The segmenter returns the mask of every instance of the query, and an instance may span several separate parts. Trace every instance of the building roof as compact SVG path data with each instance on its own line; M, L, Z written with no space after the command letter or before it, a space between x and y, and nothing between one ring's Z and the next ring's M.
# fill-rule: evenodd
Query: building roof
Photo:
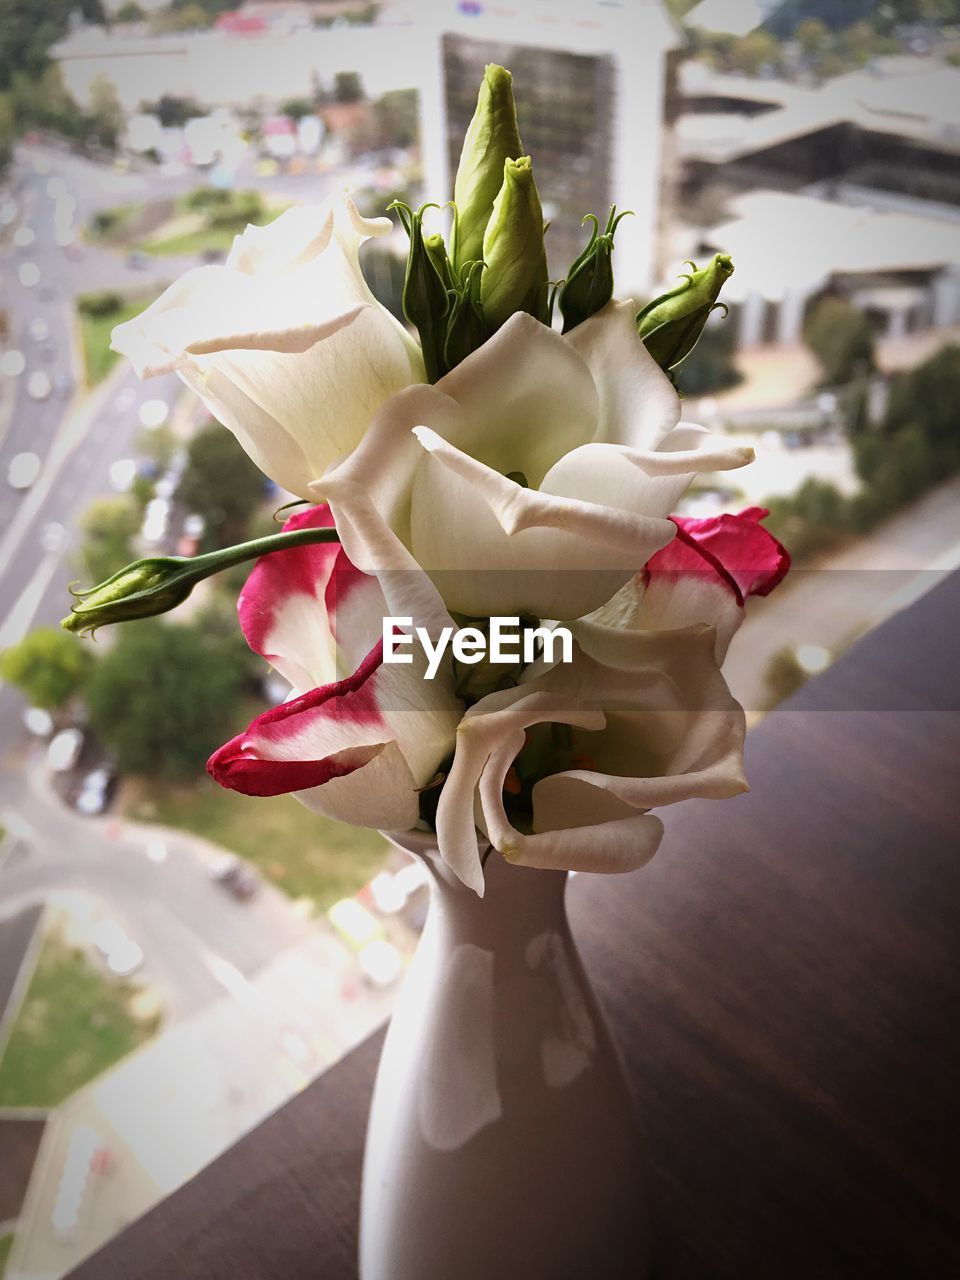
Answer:
M710 230L703 239L709 246L732 255L736 271L725 286L723 296L728 301L742 301L748 292L757 291L770 300L780 300L789 289L817 290L839 275L887 275L908 271L932 271L960 261L960 225L907 214L849 207L810 196L760 189L738 197L730 203L736 216Z
M682 71L682 88L687 97L719 97L769 105L773 109L749 117L735 113L683 114L677 124L678 144L683 157L724 164L840 123L851 123L870 131L893 134L939 149L960 151L960 68L944 65L919 56L878 59L870 67L843 75L812 88L779 79L757 79L718 73L700 62L687 62Z

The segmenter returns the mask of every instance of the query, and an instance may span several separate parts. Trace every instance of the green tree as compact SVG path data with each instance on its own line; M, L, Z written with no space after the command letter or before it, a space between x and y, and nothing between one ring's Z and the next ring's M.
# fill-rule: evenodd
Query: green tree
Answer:
M16 71L31 77L39 76L50 63L49 48L68 33L71 13L78 11L86 22L103 24L104 14L99 0L0 0L0 90L8 88Z
M829 386L841 385L872 370L874 366L874 333L868 317L844 299L836 297L826 297L816 305L804 329L804 339L820 365L823 377L823 384Z
M377 99L373 105L380 145L386 147L406 148L415 145L419 134L418 95L415 89L390 90Z
M97 500L89 507L81 521L82 541L79 567L87 580L83 586L92 586L103 581L135 558L133 540L140 526L141 516L136 502L128 496L117 496Z
M809 18L799 23L794 33L794 37L805 56L813 57L820 53L828 40L829 34L827 26L820 20L816 18Z
M113 21L117 23L128 23L144 21L148 16L143 8L134 0L128 0L113 14Z
M892 385L882 428L886 434L896 433L912 422L916 424L929 444L955 456L960 454L960 420L957 413L960 400L960 346L948 344L921 365L895 379Z
M125 116L113 82L101 72L91 82L89 97L90 103L89 115L92 135L98 144L108 150L115 150L125 125Z
M759 28L735 40L730 50L729 59L731 68L751 76L757 75L765 66L775 67L779 65L781 52L779 42L768 32Z
M736 333L732 322L711 316L695 349L676 371L677 384L684 395L695 396L711 394L737 385L743 378L735 363L736 347Z
M65 632L54 628L41 628L31 632L18 644L0 653L0 677L22 691L32 705L48 710L56 710L81 691L91 672L94 660L90 649Z
M336 72L334 83L334 99L340 103L355 103L363 100L365 95L362 80L359 73L352 71Z
M197 777L210 753L229 736L238 719L238 703L244 694L248 675L247 662L235 637L227 640L200 617L194 624L178 624L151 619L124 625L115 644L97 664L88 682L86 697L91 726L128 772L178 781Z
M264 477L243 451L231 433L217 423L210 423L199 431L190 443L186 467L176 497L191 511L201 514L205 521L204 548L211 549L243 540L251 519L264 497Z
M11 158L16 134L14 113L8 94L0 94L0 177L2 177L9 164Z

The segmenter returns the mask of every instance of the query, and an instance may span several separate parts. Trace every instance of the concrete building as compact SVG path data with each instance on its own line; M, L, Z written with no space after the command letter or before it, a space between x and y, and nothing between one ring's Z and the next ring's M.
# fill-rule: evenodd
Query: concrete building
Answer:
M426 194L441 201L451 193L454 166L485 62L498 61L515 71L523 142L533 156L547 216L552 222L548 243L552 273L562 275L586 238L580 219L591 211L603 217L612 202L635 212L618 233L617 266L619 292L646 293L662 270L658 236L674 181L666 135L671 122L670 88L679 36L659 1L529 0L522 4L485 4L475 0L401 0L383 6L377 26L289 31L275 25L256 34L225 29L153 37L86 28L55 48L69 91L83 103L96 76L107 76L129 113L167 93L215 106L259 106L268 114L280 102L332 84L337 71L358 71L370 96L411 85L419 90Z
M702 250L731 252L737 268L725 287L723 297L735 314L739 345L747 348L765 344L788 345L799 341L808 311L824 293L840 294L871 316L880 335L894 339L928 328L947 328L960 322L960 224L919 215L852 207L815 196L761 189L730 200L731 217L702 235Z
M922 57L881 58L871 67L838 77L818 87L720 74L700 63L686 63L682 76L682 112L675 133L684 168L682 207L696 210L695 242L700 252L718 249L732 253L737 270L724 290L724 299L736 309L739 345L792 344L800 339L806 314L824 292L841 294L870 315L880 335L895 339L926 329L951 327L960 317L960 70Z

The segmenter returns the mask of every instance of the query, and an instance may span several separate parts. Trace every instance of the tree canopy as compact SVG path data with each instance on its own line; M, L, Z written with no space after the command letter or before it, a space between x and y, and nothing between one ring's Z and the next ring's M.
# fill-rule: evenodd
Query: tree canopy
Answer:
M123 625L114 644L96 666L86 688L91 726L117 759L124 772L174 780L195 778L202 771L208 755L249 718L242 704L249 676L249 656L236 629L229 634L200 617L190 623L172 623L153 618Z
M62 707L82 689L93 667L94 656L90 648L65 632L54 628L41 628L31 632L18 644L0 652L0 677L19 689L32 705L51 711Z

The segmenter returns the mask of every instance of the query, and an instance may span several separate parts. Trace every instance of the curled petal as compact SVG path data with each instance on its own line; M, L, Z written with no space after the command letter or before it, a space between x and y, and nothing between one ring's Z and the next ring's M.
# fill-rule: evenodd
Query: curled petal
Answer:
M791 558L785 547L759 523L769 514L768 510L752 506L737 515L725 514L704 519L673 517L680 533L677 547L652 564L652 572L675 568L674 557L688 559L681 543L715 568L742 598L752 595L766 596L781 582L790 568Z
M593 437L594 441L625 445L642 450L654 449L680 420L680 400L671 382L652 358L637 334L634 301L614 301L571 331L564 339L587 363L597 388L600 402L599 430Z
M434 682L424 682L422 670L415 666L389 666L382 663L382 644L377 645L351 677L307 692L257 717L245 731L219 749L208 761L208 771L221 785L247 794L265 796L293 792L319 811L357 825L403 829L414 825L419 812L419 788L428 783L451 746L462 709L453 692L449 672L442 673ZM369 770L367 776L355 786L335 782ZM348 799L352 809L339 807Z

